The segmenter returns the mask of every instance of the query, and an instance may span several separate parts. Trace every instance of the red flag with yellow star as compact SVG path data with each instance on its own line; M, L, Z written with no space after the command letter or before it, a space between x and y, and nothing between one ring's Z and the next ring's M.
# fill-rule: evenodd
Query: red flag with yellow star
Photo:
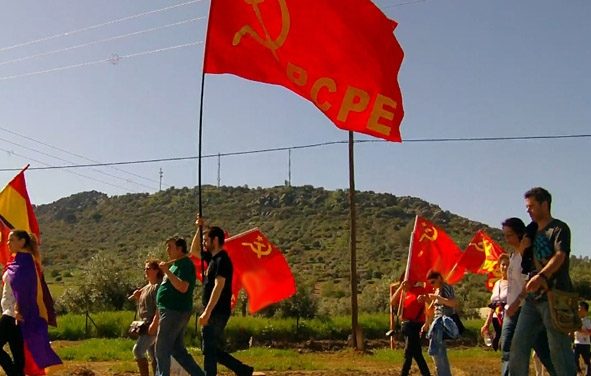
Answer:
M249 312L253 313L269 305L288 298L296 293L296 286L294 277L288 264L280 249L270 242L266 236L257 228L256 228L225 240L224 247L232 261L234 272L232 288L233 294L236 298L240 289L244 288L248 296Z
M406 279L414 282L421 281L426 281L426 276L429 271L436 271L440 273L448 284L452 284L456 283L463 277L463 273L457 272L454 267L462 254L461 250L451 238L443 230L424 218L417 216L415 221L415 225L412 236L407 265Z

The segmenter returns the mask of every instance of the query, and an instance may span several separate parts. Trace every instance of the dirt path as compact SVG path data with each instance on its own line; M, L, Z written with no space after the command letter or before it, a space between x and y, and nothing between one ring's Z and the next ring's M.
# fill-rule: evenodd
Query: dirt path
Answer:
M62 367L51 370L49 376L132 376L137 375L140 373L128 371L133 364L130 362L66 362ZM360 365L354 369L344 370L292 371L285 371L281 372L271 371L264 372L268 376L383 376L399 375L400 371L400 365L393 364L392 367L386 367L378 368ZM465 359L452 363L452 371L454 376L497 376L500 371L500 365L498 361L494 359L475 359ZM419 375L418 369L414 366L410 375ZM229 376L233 374L226 372L221 372L220 375ZM430 366L433 372L432 363Z

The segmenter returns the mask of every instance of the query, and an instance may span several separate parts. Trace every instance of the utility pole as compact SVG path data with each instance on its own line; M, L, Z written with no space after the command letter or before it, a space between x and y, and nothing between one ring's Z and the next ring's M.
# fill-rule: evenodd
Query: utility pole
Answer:
M352 334L352 344L355 349L362 350L364 345L362 332L358 322L358 282L357 278L356 249L357 238L356 233L356 210L355 195L354 160L354 139L353 132L349 130L349 140L348 144L349 148L349 194L350 216L350 239L349 243L350 251L350 270L351 274L350 278L351 286L351 312Z
M291 149L288 149L288 186L291 187Z
M162 168L160 168L159 171L159 191L163 190L162 189L162 186L163 172Z
M218 157L217 176L217 187L220 188L221 178L221 155L222 154L218 153Z

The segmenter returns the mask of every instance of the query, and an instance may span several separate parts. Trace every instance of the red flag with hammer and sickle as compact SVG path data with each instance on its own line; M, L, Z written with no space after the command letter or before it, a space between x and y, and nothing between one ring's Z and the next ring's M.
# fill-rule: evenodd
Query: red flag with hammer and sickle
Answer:
M232 261L234 272L232 290L234 296L238 296L239 288L245 288L248 297L249 312L253 313L269 305L291 297L296 291L295 279L287 262L280 249L270 242L260 229L256 228L230 238L225 241L224 247Z
M7 265L7 264L12 258L11 252L8 247L8 238L11 230L0 218L0 270Z
M394 36L396 22L387 18L377 6L368 0L212 0L206 44L204 73L229 73L248 79L282 86L311 101L339 128L366 134L392 141L401 141L399 128L403 117L403 102L397 78L403 57L403 51Z
M460 249L455 243L443 230L424 218L417 216L413 233L411 239L406 279L413 282L423 281L427 280L426 276L429 271L438 271L449 285L456 283L463 277L463 273L457 273L454 268L462 253Z
M489 290L493 288L495 281L501 277L498 267L498 260L501 255L505 253L502 247L497 243L484 231L480 230L475 235L468 245L458 263L457 268L477 274L487 274L487 280L486 285Z

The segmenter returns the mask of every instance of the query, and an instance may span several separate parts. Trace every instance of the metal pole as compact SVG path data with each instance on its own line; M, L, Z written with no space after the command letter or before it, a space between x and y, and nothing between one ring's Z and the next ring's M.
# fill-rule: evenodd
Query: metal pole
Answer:
M162 168L160 168L159 173L159 191L161 191L162 190L162 186L163 172Z
M358 285L357 278L356 255L356 221L355 198L354 160L354 143L353 132L349 131L349 140L348 144L349 156L349 194L350 216L350 249L351 293L351 306L352 338L352 344L355 349L361 348L362 344L358 342L358 335L359 331L358 320L358 304L357 293Z

